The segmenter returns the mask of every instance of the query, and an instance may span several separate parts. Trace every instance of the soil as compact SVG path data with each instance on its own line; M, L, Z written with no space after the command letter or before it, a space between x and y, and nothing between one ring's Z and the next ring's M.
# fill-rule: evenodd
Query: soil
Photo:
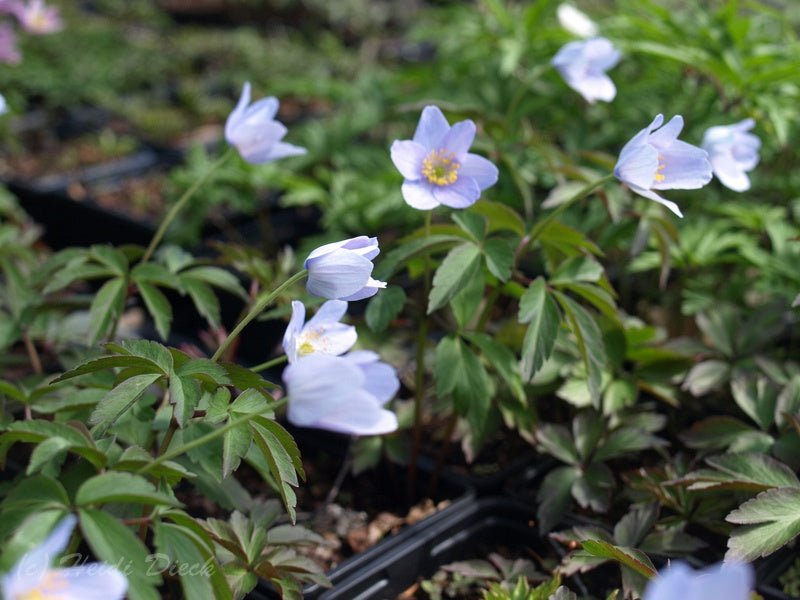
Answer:
M123 214L137 220L142 220L150 222L157 221L164 214L166 201L165 194L166 175L161 171L152 172L110 181L102 181L87 185L75 181L68 189L69 196L75 200L81 201L90 196L100 207Z

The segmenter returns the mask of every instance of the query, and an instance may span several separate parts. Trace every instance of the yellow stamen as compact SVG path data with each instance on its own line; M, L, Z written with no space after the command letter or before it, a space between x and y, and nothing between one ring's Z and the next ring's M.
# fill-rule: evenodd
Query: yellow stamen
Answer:
M47 571L42 580L36 587L16 596L16 600L58 600L66 597L61 593L68 590L69 586L67 580L58 573L51 571Z
M659 172L664 170L666 166L662 159L665 158L661 155L659 155L659 163L656 174L655 174L654 178L656 182L661 182L665 180L665 176Z
M441 149L430 152L423 161L422 166L422 173L430 183L441 186L452 184L456 182L458 177L458 171L461 165L455 159L455 155L445 150Z

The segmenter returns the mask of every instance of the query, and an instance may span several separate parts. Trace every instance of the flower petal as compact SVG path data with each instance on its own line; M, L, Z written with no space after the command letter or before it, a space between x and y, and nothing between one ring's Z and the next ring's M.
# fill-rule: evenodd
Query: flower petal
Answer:
M637 194L657 202L668 208L671 211L679 217L684 217L677 204L664 198L650 190L631 185L629 185L630 189Z
M667 569L658 574L658 576L651 580L647 586L643 600L696 600L691 596L693 572L690 568L681 563L674 563Z
M257 156L258 160L251 160L251 164L262 164L283 158L293 156L298 156L307 154L307 150L305 148L284 142L275 142L268 151Z
M440 148L441 141L450 128L448 122L439 108L431 105L432 106L426 106L423 110L412 141L419 143L429 150Z
M461 160L461 167L459 171L459 176L465 176L470 177L475 180L481 190L486 189L496 183L498 179L498 169L491 161L479 155L467 153Z
M385 289L388 283L376 280L370 277L365 286L357 292L351 295L341 298L342 300L349 301L356 301L368 298L373 296L381 289Z
M474 140L476 129L475 123L471 120L465 120L454 124L441 140L441 148L458 156L467 153Z
M233 111L231 112L226 121L225 132L225 137L229 144L233 145L232 136L232 132L241 120L244 114L245 109L250 102L251 94L251 86L250 82L244 82L243 89L239 100Z
M339 300L329 300L322 304L315 314L306 325L310 327L317 327L339 322L346 313L348 306L347 302ZM294 306L294 302L291 304Z
M652 132L647 141L661 151L670 147L676 141L678 136L682 130L684 125L683 119L681 115L675 115L668 123L656 131Z
M411 181L405 181L401 188L402 195L406 203L413 208L421 210L429 210L439 206L440 203L436 200L433 194L433 186L427 183Z
M627 150L622 153L614 169L614 175L629 186L647 189L651 187L659 166L659 157L658 152L653 146L642 144L632 148L626 146Z
M381 408L378 404L374 404L374 397L366 391L358 391L351 397L349 402L339 404L331 411L317 419L314 426L328 430L353 435L383 435L397 430L398 426L397 416L390 411Z
M406 140L393 142L390 152L392 161L403 177L407 180L415 181L421 178L422 163L428 151L423 145L413 141Z
M66 600L122 600L127 592L128 582L125 576L116 568L110 565L102 563L93 563L85 565L61 569L55 569L49 572L59 580L58 584L61 588L54 586L52 594L43 597L50 598L62 598Z
M310 253L305 262L305 267L308 268L308 264L310 260L332 252L338 249L346 249L358 254L363 255L367 258L373 258L379 254L379 246L376 238L363 235L323 245L317 248Z
M616 95L616 87L612 80L603 72L585 74L579 78L571 78L567 79L567 83L575 90L581 94L587 102L593 103L597 100L608 102L612 101Z
M306 287L310 294L330 299L343 299L362 290L369 280L374 265L368 258L342 248L318 257L307 259L306 264L309 272Z
M258 100L248 107L244 114L244 121L248 124L257 124L266 121L274 120L279 108L279 102L276 97L270 96Z
M746 174L737 164L731 155L726 155L722 153L718 153L710 156L710 161L714 174L720 181L725 186L734 191L741 192L748 190L750 187L750 182L749 178Z
M650 187L654 189L698 189L709 183L712 177L712 170L706 151L680 140L675 140L666 148L660 151L660 167L659 174L663 176L662 180L654 182Z
M433 191L434 197L439 203L452 208L464 208L470 206L476 202L480 196L481 190L477 182L473 178L466 176L459 176L456 182L450 185L438 187L434 187Z
M583 53L593 69L605 71L614 67L619 61L621 57L620 53L607 38L597 37L586 41Z
M622 148L618 162L618 164L626 159L628 154L636 150L642 145L647 143L647 139L653 129L659 127L663 121L663 115L658 114L654 119L649 126L641 130Z
M301 301L291 301L292 314L289 323L283 337L282 346L289 362L292 363L297 359L297 337L302 330L305 317L305 308Z

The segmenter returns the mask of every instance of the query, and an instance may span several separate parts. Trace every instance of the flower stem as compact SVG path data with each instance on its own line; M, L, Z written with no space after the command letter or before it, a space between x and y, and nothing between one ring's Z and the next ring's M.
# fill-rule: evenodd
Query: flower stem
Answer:
M303 269L272 291L263 295L255 301L252 307L249 311L229 334L216 351L210 360L215 362L221 358L231 344L238 336L245 327L254 319L282 293L307 275L308 271Z
M277 409L283 406L288 399L282 398L273 403L269 404L264 411L249 413L233 420L231 420L221 427L202 436L188 442L174 449L163 453L156 457L137 471L140 475L153 469L164 462L171 460L207 443L244 424L256 417L262 416L273 413Z
M428 322L425 308L427 304L430 291L430 257L427 249L424 256L422 316L420 320L417 334L414 411L413 439L410 456L407 487L408 503L413 502L414 490L416 482L416 465L419 454L422 436L422 416L425 382L425 350L428 332ZM432 211L427 211L425 217L425 237L430 238Z
M232 156L234 152L233 148L228 148L228 150L215 162L191 185L171 208L162 221L158 229L154 235L140 262L147 263L163 238L168 228L172 223L184 207L202 185L210 176L214 172Z
M288 357L286 355L282 355L272 359L250 368L251 371L256 372L260 372L268 369L275 366L282 364L287 361Z
M527 245L529 248L553 220L571 206L588 195L597 188L600 187L606 183L615 179L613 173L589 183L569 198L560 204L551 212L545 217L534 225L530 233L527 237Z

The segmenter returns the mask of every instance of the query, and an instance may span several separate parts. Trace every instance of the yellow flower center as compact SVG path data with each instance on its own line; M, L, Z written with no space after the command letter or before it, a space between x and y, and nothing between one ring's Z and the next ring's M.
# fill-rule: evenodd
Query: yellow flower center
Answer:
M458 177L458 171L462 165L455 160L455 154L447 152L446 150L441 149L432 151L424 158L422 165L422 173L427 180L432 184L442 186L452 184L456 182Z
M304 341L299 345L297 350L299 355L304 356L310 354L314 352L314 348L312 344L308 341Z
M655 174L654 178L656 182L660 182L664 181L665 177L660 171L664 170L666 166L664 162L663 163L664 157L659 154L659 163L656 174Z
M300 356L305 356L317 352L327 353L329 346L327 338L323 335L322 329L306 329L297 337L297 351Z
M69 586L67 580L58 573L51 571L47 571L40 583L36 587L16 596L11 600L58 600L66 597L61 593L68 590Z

